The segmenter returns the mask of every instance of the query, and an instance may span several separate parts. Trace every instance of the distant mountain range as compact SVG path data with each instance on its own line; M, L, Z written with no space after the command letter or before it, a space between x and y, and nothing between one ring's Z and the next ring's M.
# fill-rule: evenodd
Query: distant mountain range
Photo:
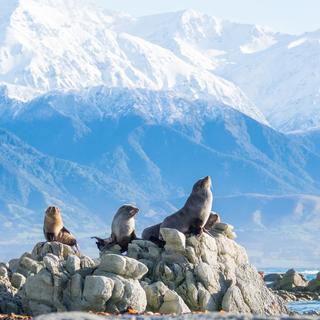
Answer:
M45 207L53 203L61 207L67 225L79 238L82 249L93 255L98 255L90 235L104 236L109 230L113 213L123 202L134 202L140 207L138 233L146 226L159 221L182 205L188 195L195 180L209 173L213 178L214 210L221 212L224 221L234 224L240 240L248 249L253 262L260 266L317 266L316 244L320 239L318 232L320 208L320 118L317 58L319 43L316 33L299 36L280 34L258 26L237 24L212 17L190 10L147 17L137 18L88 6L85 1L21 0L4 0L0 17L0 259L6 259L30 248L33 242L42 240L42 220Z

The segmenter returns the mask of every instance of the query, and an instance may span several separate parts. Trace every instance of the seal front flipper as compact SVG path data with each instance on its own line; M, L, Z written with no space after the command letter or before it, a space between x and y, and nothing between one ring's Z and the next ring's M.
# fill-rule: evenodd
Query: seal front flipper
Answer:
M140 240L142 239L138 238L134 230L131 235L131 241L136 240Z
M149 240L150 241L156 244L158 247L163 248L164 248L166 242L162 240L160 240L160 239L153 236L151 236Z
M63 226L58 235L58 236L57 240L62 243L71 246L75 246L77 245L77 241L76 239L69 230L64 227Z

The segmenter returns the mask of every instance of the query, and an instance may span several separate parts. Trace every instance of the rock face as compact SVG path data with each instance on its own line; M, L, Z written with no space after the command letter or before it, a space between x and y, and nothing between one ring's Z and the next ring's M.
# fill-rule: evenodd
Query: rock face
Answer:
M73 310L84 311L91 311L120 312L125 311L130 307L142 313L146 308L147 302L145 292L137 279L141 278L148 270L144 264L134 259L114 254L106 254L101 257L101 263L97 264L87 256L79 256L71 247L55 242L50 243L40 243L36 245L31 254L26 253L20 258L10 262L8 267L1 264L1 274L5 276L0 277L0 312L5 313L14 312L35 315L53 312L60 312Z
M12 260L7 264L0 264L0 291L3 287L5 294L0 296L0 311L21 313L35 315L53 312L76 311L88 311L118 313L131 309L141 312L150 311L167 314L176 313L188 313L192 311L224 311L275 315L287 312L284 301L269 290L254 267L249 264L245 250L232 240L233 234L227 232L223 226L211 235L205 234L198 237L192 236L188 237L174 229L162 229L161 234L166 243L164 248L160 248L150 241L136 240L129 244L127 256L116 253L117 249L101 253L99 262L95 262L88 257L77 255L71 247L55 242L37 244L31 254L27 253L20 258Z
M314 279L309 282L307 286L307 290L313 292L320 292L320 271L317 275L316 279Z
M303 289L308 285L308 281L300 274L293 269L290 269L285 273L283 277L277 280L273 285L273 289L278 290L288 290L286 291L295 290L299 290Z
M254 267L249 264L245 250L223 232L215 232L212 236L205 234L199 237L192 236L187 238L176 230L170 229L160 230L166 244L164 249L160 249L152 243L144 240L136 240L129 244L128 256L136 259L148 266L148 272L143 279L148 302L147 309L153 311L159 311L164 309L163 305L166 301L166 297L168 290L176 293L183 300L187 307L181 307L185 312L192 311L220 311L241 312L261 314L275 314L286 313L287 309L282 299L273 294L265 285L263 280ZM173 294L168 295L173 301Z

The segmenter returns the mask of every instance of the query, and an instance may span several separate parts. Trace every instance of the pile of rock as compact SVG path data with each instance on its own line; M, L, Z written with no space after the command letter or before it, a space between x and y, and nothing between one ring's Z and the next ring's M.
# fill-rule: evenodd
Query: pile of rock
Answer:
M287 301L292 301L315 300L320 300L320 273L318 273L316 279L309 281L301 274L293 269L289 269L286 273L282 274L269 274L264 277L264 281L269 282L268 286L274 290L279 295Z
M164 248L160 248L150 241L136 240L129 244L127 256L120 255L120 247L115 246L108 251L101 253L100 259L95 261L85 256L79 256L71 247L55 242L37 244L31 254L27 253L20 258L0 266L0 312L7 313L13 312L36 315L45 313L61 311L98 311L117 313L133 309L139 312L149 311L164 313L186 313L192 311L223 311L263 314L282 314L287 312L286 306L283 300L268 289L254 267L249 264L245 250L234 241L227 237L224 231L217 232L212 236L205 234L198 237L192 236L188 237L174 229L161 229L162 237L166 243Z

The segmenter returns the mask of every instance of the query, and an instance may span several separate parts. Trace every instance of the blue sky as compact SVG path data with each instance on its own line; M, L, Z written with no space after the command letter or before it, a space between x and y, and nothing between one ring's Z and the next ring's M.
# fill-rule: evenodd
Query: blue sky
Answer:
M268 26L277 31L293 33L300 33L320 29L320 21L319 17L320 7L320 0L156 0L96 0L107 8L113 10L124 11L136 16L172 11L176 11L188 8L192 8L215 16L228 19L234 21L252 23Z

